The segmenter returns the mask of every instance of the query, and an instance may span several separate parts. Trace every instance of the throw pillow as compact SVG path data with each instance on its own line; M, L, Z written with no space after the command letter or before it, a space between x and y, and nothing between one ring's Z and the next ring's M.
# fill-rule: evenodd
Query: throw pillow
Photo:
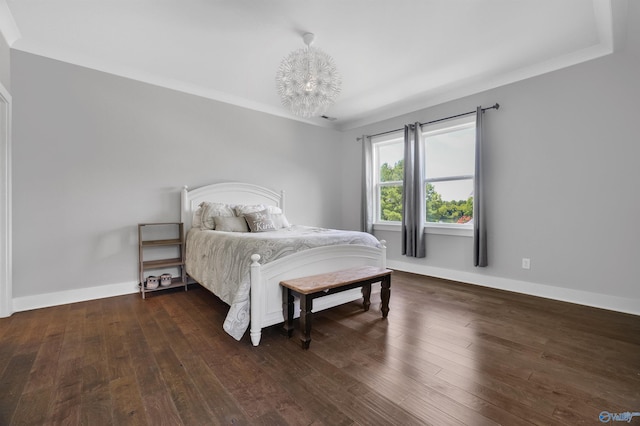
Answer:
M249 227L252 232L258 232L273 231L277 229L273 221L268 213L266 209L261 211L252 213L248 213L244 216Z
M215 223L215 230L219 231L234 232L250 232L246 221L244 217L226 216L217 216L213 218Z
M252 205L248 205L240 204L241 205L236 205L234 209L235 211L235 215L240 217L245 215L249 213L252 213L264 210L265 206L261 204Z
M227 204L221 203L207 203L203 206L202 219L202 229L215 229L214 217L222 216L225 217L230 217L234 216L234 212L232 207Z

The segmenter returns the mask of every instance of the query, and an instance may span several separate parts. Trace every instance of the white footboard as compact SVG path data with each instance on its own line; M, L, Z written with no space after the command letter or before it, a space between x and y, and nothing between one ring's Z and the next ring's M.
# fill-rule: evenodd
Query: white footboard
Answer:
M320 247L299 252L264 265L259 264L260 256L256 254L251 256L251 317L250 334L253 345L257 346L260 341L262 328L283 322L282 293L280 282L286 279L295 278L335 271L352 267L369 265L386 268L386 242L382 239L380 248L357 245L341 245ZM314 312L352 301L362 297L360 289L354 289L317 299L314 303Z

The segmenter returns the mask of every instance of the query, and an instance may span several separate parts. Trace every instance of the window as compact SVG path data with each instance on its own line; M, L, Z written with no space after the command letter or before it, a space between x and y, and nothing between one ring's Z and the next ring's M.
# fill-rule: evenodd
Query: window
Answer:
M374 142L374 160L376 163L374 170L377 182L376 221L389 222L401 222L402 218L402 199L404 163L403 155L403 141L402 136L399 139L396 137L390 140L379 142Z
M426 192L426 214L425 221L427 226L442 227L469 228L473 217L473 199L475 156L475 117L451 120L422 128L425 157L425 173L424 180ZM380 224L392 224L401 222L402 214L402 191L404 164L403 143L403 132L398 132L379 138L373 138L373 153L376 202L375 223Z

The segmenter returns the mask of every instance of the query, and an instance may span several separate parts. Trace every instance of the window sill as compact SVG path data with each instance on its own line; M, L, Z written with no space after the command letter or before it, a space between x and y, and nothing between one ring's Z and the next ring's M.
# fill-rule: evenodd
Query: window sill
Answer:
M428 224L425 229L425 234L448 235L454 236L473 237L473 229L470 225L465 227L461 226L441 224ZM374 230L401 232L401 224L382 223L374 224Z

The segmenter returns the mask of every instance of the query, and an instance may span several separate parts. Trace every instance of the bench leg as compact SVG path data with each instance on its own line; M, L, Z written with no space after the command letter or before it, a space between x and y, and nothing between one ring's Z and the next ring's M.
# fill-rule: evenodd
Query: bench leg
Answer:
M284 328L288 338L292 337L294 326L293 327L294 306L294 298L292 294L290 289L286 288L282 288L283 306Z
M363 301L363 305L364 311L368 311L370 306L370 304L371 284L366 284L362 286Z
M381 281L381 299L382 303L381 309L383 318L387 318L389 310L390 291L391 279L390 275L388 275Z
M308 349L310 345L311 339L311 333L312 311L313 299L305 295L301 295L300 300L300 326L303 336L301 337L302 349Z
M284 330L289 338L293 335L293 293L291 293L291 289L283 288L282 291L282 307L284 319Z

